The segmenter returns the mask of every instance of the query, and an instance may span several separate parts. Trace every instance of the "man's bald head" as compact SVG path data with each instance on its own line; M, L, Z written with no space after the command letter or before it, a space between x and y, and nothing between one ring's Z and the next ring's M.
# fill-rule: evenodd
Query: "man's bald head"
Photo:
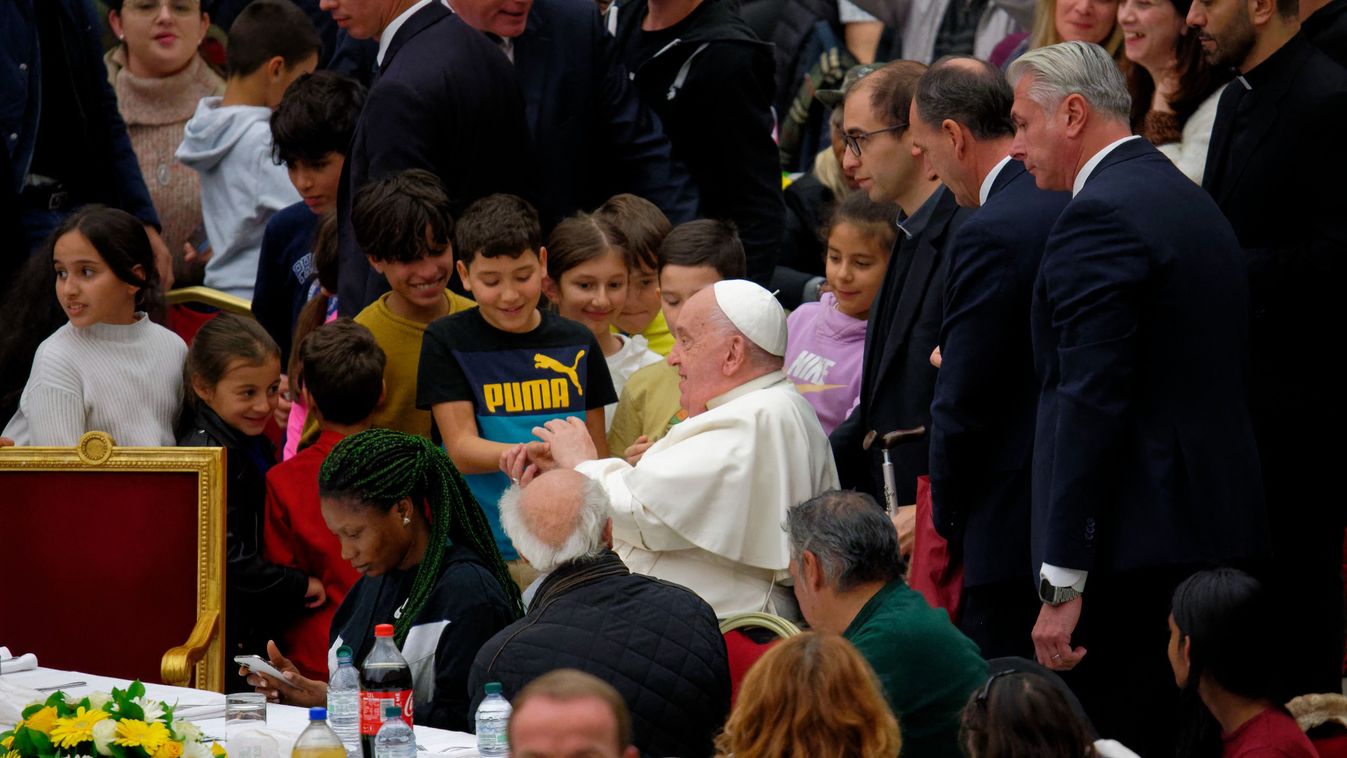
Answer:
M608 548L611 540L607 493L599 483L571 469L560 468L537 476L525 489L513 485L503 494L499 504L502 526L517 550L536 570L546 573L568 562L598 555Z
M676 343L667 360L677 369L680 377L680 405L690 417L704 412L708 401L749 381L782 368L783 360L757 345L740 331L720 308L713 286L695 293L683 307L675 327Z

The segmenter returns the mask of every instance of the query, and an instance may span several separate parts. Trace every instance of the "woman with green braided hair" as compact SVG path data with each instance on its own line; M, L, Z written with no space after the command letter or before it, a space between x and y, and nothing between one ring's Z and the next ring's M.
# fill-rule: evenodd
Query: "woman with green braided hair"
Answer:
M482 644L520 615L520 595L495 544L488 521L460 475L443 451L426 438L385 429L370 429L345 438L334 447L319 472L322 517L340 542L343 557L362 575L341 604L332 623L330 666L335 667L335 650L342 645L351 646L358 664L370 652L376 624L393 623L396 642L413 671L415 723L460 731L469 731L467 682L472 660ZM286 675L285 682L250 671L248 682L272 700L300 706L325 705L327 683L304 678L273 642L267 645L271 663Z

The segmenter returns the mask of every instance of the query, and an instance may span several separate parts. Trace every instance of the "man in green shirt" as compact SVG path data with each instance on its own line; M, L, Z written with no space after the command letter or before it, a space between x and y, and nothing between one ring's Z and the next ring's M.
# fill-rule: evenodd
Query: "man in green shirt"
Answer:
M789 510L787 523L792 559L790 564L795 593L807 623L818 632L842 634L864 657L877 674L901 729L903 758L961 758L959 715L970 695L987 680L988 670L977 646L952 624L944 610L930 608L921 595L905 584L895 527L869 494L832 490Z

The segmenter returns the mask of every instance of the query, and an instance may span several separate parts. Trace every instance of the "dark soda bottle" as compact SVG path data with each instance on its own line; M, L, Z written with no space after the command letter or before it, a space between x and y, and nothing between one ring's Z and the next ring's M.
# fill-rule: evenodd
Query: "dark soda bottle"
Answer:
M390 624L380 624L375 627L375 644L361 665L360 674L360 724L361 742L365 758L374 758L374 741L382 722L382 706L385 701L401 708L403 719L409 727L413 725L413 682L410 668L394 643L394 626Z

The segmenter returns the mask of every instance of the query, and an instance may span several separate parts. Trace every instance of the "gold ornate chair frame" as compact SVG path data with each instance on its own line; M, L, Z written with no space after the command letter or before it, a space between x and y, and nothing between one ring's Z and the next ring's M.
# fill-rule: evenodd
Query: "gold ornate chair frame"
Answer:
M182 303L196 303L217 308L220 310L247 317L252 318L251 305L250 301L222 291L198 285L170 290L165 297L166 303L170 305Z
M162 654L160 675L165 683L223 692L225 674L223 601L225 588L225 486L224 451L220 448L152 448L116 447L109 434L94 431L84 434L75 448L45 447L14 447L0 449L0 474L6 471L44 472L113 472L117 471L193 473L197 476L196 621L188 640Z

